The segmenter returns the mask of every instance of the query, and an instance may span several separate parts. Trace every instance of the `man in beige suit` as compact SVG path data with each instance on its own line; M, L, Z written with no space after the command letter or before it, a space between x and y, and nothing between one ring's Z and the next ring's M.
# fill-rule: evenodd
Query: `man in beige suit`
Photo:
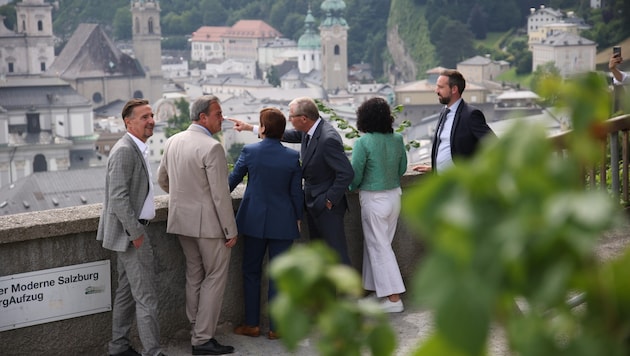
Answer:
M192 105L190 111L192 122L188 129L169 138L166 143L164 153L158 172L158 183L164 191L169 193L169 202L167 232L177 235L186 258L186 310L187 316L192 325L192 335L191 342L193 355L217 355L233 353L234 347L219 344L214 337L220 313L228 272L230 257L230 248L235 245L237 238L237 228L228 183L228 170L224 147L211 136L220 131L223 118L219 100L215 96L207 95L199 98Z

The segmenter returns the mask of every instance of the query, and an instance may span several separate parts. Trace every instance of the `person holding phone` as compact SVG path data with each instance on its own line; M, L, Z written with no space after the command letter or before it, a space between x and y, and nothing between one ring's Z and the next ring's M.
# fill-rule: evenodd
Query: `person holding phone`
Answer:
M628 74L618 69L618 65L620 65L623 61L621 54L621 47L616 45L613 49L613 54L609 61L609 68L613 76L613 85L620 85L625 84L628 80Z

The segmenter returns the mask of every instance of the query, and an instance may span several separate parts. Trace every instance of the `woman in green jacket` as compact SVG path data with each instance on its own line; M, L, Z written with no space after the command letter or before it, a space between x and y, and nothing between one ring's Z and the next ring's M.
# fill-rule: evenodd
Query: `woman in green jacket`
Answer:
M391 245L395 232L401 204L401 196L400 179L407 170L407 158L402 135L393 132L393 118L389 105L384 99L376 97L364 102L357 110L357 127L363 134L353 145L352 162L354 178L349 189L360 189L359 193L364 241L362 277L364 289L374 291L381 307L386 312L402 312L404 308L400 294L406 291L394 252Z

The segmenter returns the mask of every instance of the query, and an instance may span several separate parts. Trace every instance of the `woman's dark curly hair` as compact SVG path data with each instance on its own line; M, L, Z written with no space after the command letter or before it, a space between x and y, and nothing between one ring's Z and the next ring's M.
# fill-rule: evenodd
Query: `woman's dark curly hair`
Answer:
M393 123L394 119L391 113L390 106L383 98L378 97L374 97L367 100L360 105L356 112L357 114L357 129L362 132L367 133L371 133L375 132L382 133L393 133Z

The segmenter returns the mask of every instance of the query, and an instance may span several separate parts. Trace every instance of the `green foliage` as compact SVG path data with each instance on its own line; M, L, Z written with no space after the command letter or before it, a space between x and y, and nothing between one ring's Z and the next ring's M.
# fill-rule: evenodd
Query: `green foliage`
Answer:
M307 0L254 0L240 1L206 0L195 1L181 0L160 1L162 35L170 39L162 44L166 49L185 49L180 40L172 40L189 35L201 26L230 26L242 19L257 19L264 20L287 37L296 40L303 34L306 13L310 4L314 18L321 20L326 15L321 12L319 4L312 4ZM385 32L390 6L390 0L346 0L346 10L343 16L350 25L348 40L348 59L350 64L363 62L370 63L375 77L380 77L383 72L383 58L387 50ZM55 34L64 40L68 40L80 22L100 23L104 25L107 32L112 33L116 39L131 39L131 18L129 0L98 1L94 0L62 0L58 11L53 14ZM15 14L12 6L7 23L11 26L15 23Z
M383 74L383 52L387 51L386 34L387 23L390 11L390 1L378 0L346 0L347 8L345 17L348 22L350 27L348 31L348 46L349 64L360 63L370 63L372 70L375 79Z
M561 82L560 72L558 68L556 67L554 62L547 62L546 64L540 65L536 68L532 74L532 78L530 84L532 90L540 95L543 90L543 83L548 82L554 81ZM543 98L543 106L549 106L553 105L554 101L554 96L551 92L548 98Z
M337 114L334 110L318 99L315 100L319 111L324 113L330 115L329 120L336 123L337 127L344 132L344 136L349 139L353 139L360 136L360 132L345 119ZM349 150L352 148L347 146L344 149Z
M168 119L168 127L165 128L165 135L167 138L179 132L187 129L191 123L190 110L188 100L181 98L177 100L176 99L175 104L178 114Z
M504 42L512 35L512 31L504 32L495 32L487 33L486 39L480 40L474 40L476 53L479 55L484 56L489 54L493 60L506 60L511 61L512 59L509 52L503 50L504 46Z
M423 77L425 71L437 65L438 63L435 53L435 47L429 37L429 23L425 15L425 9L418 1L406 0L392 0L391 11L388 19L387 26L388 31L397 30L400 37L405 44L406 51L416 64L419 77Z
M127 6L116 9L115 16L113 22L113 32L115 40L131 40L132 36L132 15Z
M516 68L513 67L509 70L499 75L496 79L506 84L510 83L514 85L519 88L530 88L532 74L522 75L516 73Z
M112 31L111 25L119 8L125 8L130 9L129 0L111 0L107 1L95 0L65 0L59 2L59 9L53 13L53 27L55 34L64 41L70 38L74 31L80 23L96 23L104 25L107 31Z
M431 43L433 43L437 44L441 38L442 30L448 23L450 20L448 17L444 16L439 16L433 23L430 28L430 32L429 37L431 41Z
M320 112L330 115L329 120L335 123L340 130L345 131L344 136L349 139L359 138L360 132L345 119L337 114L334 110L318 99L315 100ZM394 131L400 133L412 125L410 120L403 120ZM391 109L394 120L404 110L404 106L398 105ZM415 140L411 140L405 144L405 147L408 152L412 148L418 148L421 144ZM353 148L347 145L343 148L348 151Z
M17 19L16 18L15 6L13 5L2 5L4 6L0 6L0 16L4 16L4 25L7 29L12 30L16 29L15 28ZM0 26L2 25L1 23Z
M223 26L226 24L226 20L228 16L227 10L221 5L219 0L202 0L199 4L199 10L201 13L203 24L211 26Z
M486 354L490 326L497 325L505 331L510 354L525 356L556 356L627 355L630 351L630 287L626 277L630 264L630 251L612 261L597 261L593 252L601 233L615 226L622 218L620 207L604 190L585 191L581 179L582 168L596 161L604 134L602 129L610 115L611 99L605 78L594 72L568 80L545 80L540 84L541 94L552 98L555 104L569 111L572 119L572 132L564 142L564 151L559 155L542 125L518 123L498 139L484 141L479 153L469 161L461 161L441 175L430 176L403 196L403 215L409 224L420 232L429 248L413 283L413 298L434 312L435 332L415 350L414 355L474 356ZM389 355L393 349L391 331L374 310L349 301L360 294L360 282L351 269L339 265L330 250L321 245L297 247L271 264L271 275L277 282L280 293L272 303L271 312L280 327L284 342L291 350L314 329L318 330L320 352L325 355L358 355L368 339L372 354ZM567 298L581 295L587 304L576 311Z
M488 14L488 31L506 31L517 26L523 18L523 14L520 13L515 0L500 1L490 0L480 0L481 7L482 11Z
M280 87L281 83L277 70L275 66L270 66L268 70L267 71L267 80L269 84L275 87Z
M487 16L479 4L478 3L473 6L470 15L467 21L467 25L474 34L476 39L485 39L488 31L487 25Z
M245 144L240 142L238 143L233 143L228 150L228 163L230 164L234 164L236 163Z
M185 36L172 36L170 37L163 37L161 43L162 49L180 50L184 50L189 49L188 40Z
M486 14L487 20L487 30L492 32L499 31L505 31L519 25L521 19L529 13L528 7L525 11L519 9L516 0L505 0L501 1L491 0L465 1L457 0L426 0L426 15L429 22L429 26L432 27L435 20L442 16L446 17L452 20L464 23L468 23L473 12Z
M391 355L395 347L395 336L386 316L376 304L356 303L363 291L360 278L354 269L339 263L333 251L319 241L308 245L299 245L274 260L270 267L270 275L276 282L278 294L271 304L270 310L272 318L277 322L282 342L292 351L296 349L298 342L313 333L317 335L317 346L321 355L362 355L361 350L367 348L374 355Z
M584 32L582 36L590 39L596 42L599 48L606 48L622 41L630 36L630 22L626 20L629 13L630 15L630 2L623 0L611 0L602 3L602 9L588 9L588 11L583 11L585 19L588 23L592 25L592 29Z
M473 44L473 35L466 25L458 21L448 21L441 30L438 42L436 43L437 53L441 65L448 68L456 68L457 63L472 56L476 53Z
M514 65L516 70L516 74L521 75L531 73L533 62L533 57L531 51L526 51L515 57Z
M584 191L580 177L581 167L593 162L598 153L601 138L599 129L610 113L610 100L603 77L591 73L569 82L554 81L543 85L545 94L553 93L555 102L571 111L573 133L566 143L566 154L558 156L543 127L521 123L514 126L498 140L485 141L479 154L469 161L462 161L441 175L431 176L403 198L403 210L408 222L418 229L427 241L429 253L415 278L413 290L417 300L435 311L435 332L414 355L485 355L490 326L496 323L505 330L511 354L526 356L567 355L625 355L629 351L627 342L630 332L630 289L627 283L618 282L617 277L630 263L630 254L609 264L601 264L594 259L594 248L601 233L615 225L621 216L619 207L604 191ZM587 306L578 312L572 310L565 300L576 293L585 293ZM516 299L529 310L522 314L516 307Z

